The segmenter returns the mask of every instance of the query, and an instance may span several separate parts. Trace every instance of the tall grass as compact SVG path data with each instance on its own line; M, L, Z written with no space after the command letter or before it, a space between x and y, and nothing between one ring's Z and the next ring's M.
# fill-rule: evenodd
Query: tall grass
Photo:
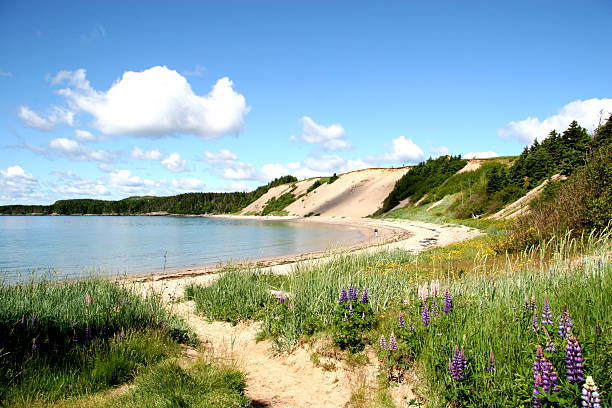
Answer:
M140 368L175 354L177 342L196 344L197 338L184 321L165 311L159 297L152 296L144 297L117 283L92 277L88 279L69 281L34 280L13 284L0 283L0 353L0 399L23 402L33 397L50 401L70 395L94 392L130 380Z

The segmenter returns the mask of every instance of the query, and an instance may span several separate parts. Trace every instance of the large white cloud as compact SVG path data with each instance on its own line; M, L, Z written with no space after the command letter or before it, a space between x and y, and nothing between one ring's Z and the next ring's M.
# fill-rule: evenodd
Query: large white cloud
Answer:
M333 124L327 127L316 123L308 116L305 116L300 119L302 126L302 131L300 138L305 141L312 144L318 144L323 149L333 151L345 149L351 147L351 145L346 139L346 133L343 127L339 124Z
M73 71L61 71L49 81L54 85L68 85L57 92L67 98L71 112L86 112L93 116L92 126L106 135L129 135L149 137L160 137L179 134L190 134L206 139L212 139L229 134L237 134L244 128L244 118L251 108L246 105L244 96L234 91L232 81L226 77L219 79L208 94L203 96L196 95L185 77L175 71L163 66L156 66L141 72L128 71L106 91L99 91L92 88L88 80L84 69ZM29 126L47 130L53 127L51 118L42 118L25 106L20 108L20 115Z
M185 178L181 179L173 179L171 184L175 192L183 193L190 192L197 192L201 191L205 187L205 183L203 181L196 178Z
M502 128L498 129L497 133L501 137L507 139L516 139L525 143L530 143L537 139L540 141L546 138L551 131L555 130L561 133L568 128L569 124L575 120L583 127L592 132L599 124L600 119L606 120L612 111L612 99L608 98L593 98L586 100L578 100L571 102L560 109L558 113L541 121L537 118L530 117L518 122L512 121Z

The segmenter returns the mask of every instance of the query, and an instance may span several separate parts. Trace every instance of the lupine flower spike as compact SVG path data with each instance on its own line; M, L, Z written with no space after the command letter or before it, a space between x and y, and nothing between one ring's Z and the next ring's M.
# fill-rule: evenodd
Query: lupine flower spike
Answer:
M392 332L389 339L389 350L391 351L395 351L397 348L397 344L396 339L393 332Z
M349 290L349 300L357 300L358 296L357 295L357 288L355 287L350 287Z
M553 317L550 306L549 301L547 297L545 297L543 310L542 313L542 318L541 323L542 325L549 324L553 324Z
M439 308L436 302L436 300L437 299L433 298L431 309L431 316L433 317L437 317L439 314Z
M87 293L86 296L86 306L89 307L91 303L91 297L89 293Z
M406 327L405 322L405 320L401 312L400 310L398 320L398 324L399 328L404 328Z
M423 321L424 326L429 326L430 322L430 317L429 313L428 308L425 302L423 300L421 313L422 319L422 323Z
M410 331L414 331L415 330L411 319L409 319L409 329Z
M361 304L367 304L368 302L368 292L366 287L364 287L364 288L361 300Z
M584 385L583 386L581 400L582 398L582 406L586 408L601 408L600 399L600 395L597 387L593 380L592 376L588 376Z
M537 308L534 312L533 316L532 323L531 331L534 333L538 333L540 329L538 321L537 310Z
M428 287L426 283L425 285L419 288L418 291L418 295L421 301L424 302L427 300L428 296Z
M279 302L282 306L285 302L284 296L281 292L279 299Z
M552 339L546 327L543 328L547 337L547 341L545 351L549 352L553 352L556 351L556 348Z
M467 366L467 362L465 356L463 348L460 351L458 346L455 346L454 352L452 357L449 361L449 372L451 376L454 380L459 381L464 378L464 371Z
M345 286L342 286L340 300L339 298L338 304L341 304L347 301L348 300L347 293Z
M452 310L453 308L453 304L451 295L448 289L448 288L445 289L444 300L444 313L445 315L449 314Z
M566 351L566 369L568 382L575 383L584 381L583 362L581 348L576 338L573 336L567 340Z
M381 335L380 342L380 349L383 351L387 350L386 341L384 335Z
M565 306L562 313L559 321L558 332L559 336L563 338L564 337L570 337L573 324L569 315L568 311L567 306Z
M489 365L488 370L489 370L493 373L497 372L496 371L496 366L493 353L494 352L490 351L489 361Z
M535 296L533 295L532 294L531 303L530 307L532 312L536 310L537 309L536 305Z
M531 312L530 307L529 299L527 295L525 295L525 297L523 307L524 313L527 314Z

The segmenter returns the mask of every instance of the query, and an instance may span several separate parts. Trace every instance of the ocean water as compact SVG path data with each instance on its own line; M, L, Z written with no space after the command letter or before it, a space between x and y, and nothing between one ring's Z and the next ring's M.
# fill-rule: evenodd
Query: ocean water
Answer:
M47 273L51 270L59 276L80 276L93 270L105 273L138 274L225 262L293 254L330 249L344 243L355 242L363 239L363 234L356 229L319 223L299 223L288 221L266 221L195 217L123 216L0 216L0 277L11 281L35 272L39 274Z

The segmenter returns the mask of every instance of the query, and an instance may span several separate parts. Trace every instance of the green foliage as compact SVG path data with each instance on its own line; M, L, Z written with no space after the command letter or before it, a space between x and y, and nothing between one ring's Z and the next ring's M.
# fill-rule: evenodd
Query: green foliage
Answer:
M183 368L175 362L168 361L159 364L137 378L132 389L126 394L112 399L107 405L112 406L119 406L127 408L135 407L191 407L206 408L229 407L246 407L250 406L250 401L244 394L246 386L246 379L244 374L235 369L227 367L219 367L199 361L187 368Z
M376 214L381 214L387 212L396 206L403 200L410 197L413 202L417 201L433 188L438 186L443 183L446 179L454 174L466 165L468 160L464 160L459 157L452 157L442 156L436 159L430 159L415 166L401 178L396 183L394 188L385 200L381 209Z
M339 177L335 172L328 180L328 184L331 184L336 181Z
M553 236L561 236L570 230L575 235L589 233L593 230L602 231L612 221L612 145L602 145L589 155L586 165L579 169L564 182L554 184L549 190L545 190L546 195L540 200L534 203L529 214L520 218L511 226L512 232L512 238L511 243L513 248L519 248L531 245L541 240L546 240Z
M376 319L369 303L362 304L359 299L349 299L345 302L339 303L336 306L332 316L332 326L331 330L334 343L342 349L347 349L353 353L361 351L365 347L364 338L364 333L373 328L376 324Z
M310 185L306 192L307 193L309 193L314 190L320 186L324 184L325 183L320 180L322 179L317 179L314 183Z
M273 196L266 204L266 205L262 211L261 215L264 216L274 214L278 214L286 207L292 203L297 199L293 193L289 192L284 194L277 198Z
M283 176L272 181L266 185L258 188L251 192L213 193L189 193L166 197L132 197L116 201L108 201L88 199L60 200L49 206L32 205L34 206L15 205L0 206L0 214L54 214L69 215L92 214L113 214L124 215L163 212L174 214L209 214L232 213L237 212L256 200L273 187L297 181L294 176Z

